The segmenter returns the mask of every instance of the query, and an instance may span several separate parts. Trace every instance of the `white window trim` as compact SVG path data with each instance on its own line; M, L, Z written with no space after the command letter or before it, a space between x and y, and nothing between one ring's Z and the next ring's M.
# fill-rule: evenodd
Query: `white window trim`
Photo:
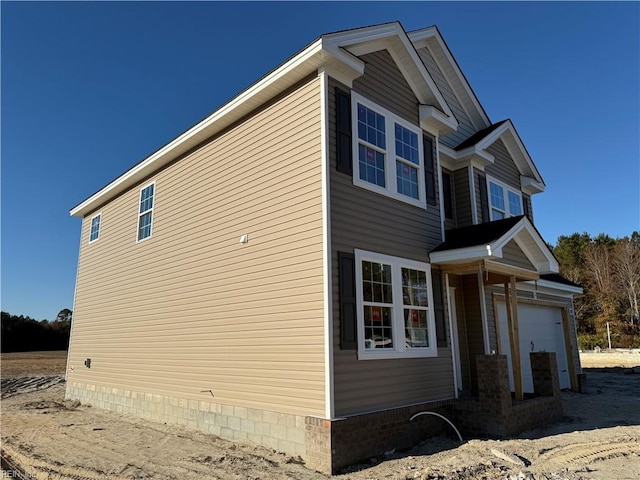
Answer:
M355 249L356 277L357 330L358 338L358 360L437 357L437 350L433 301L433 294L431 278L431 268L430 264L392 256ZM394 349L365 349L364 312L362 266L362 261L369 261L391 265L392 275L392 294L394 301L392 311L392 322L394 345ZM428 286L428 319L427 323L429 347L411 348L406 346L405 337L401 271L402 267L426 271L427 284Z
M359 94L352 91L351 96L352 106L352 133L353 143L352 147L353 167L353 184L360 187L418 207L426 209L425 171L423 145L422 137L423 133L421 128L405 120ZM376 151L383 152L380 148L358 138L358 128L357 107L359 103L377 112L385 117L386 148L385 153L385 188L360 179L358 146L360 142ZM397 192L395 141L395 122L418 135L418 143L419 165L413 165L418 171L418 190L419 200Z
M154 181L140 188L138 198L137 204L137 208L136 237L136 243L144 242L152 237L153 233L153 223L156 195L157 189ZM154 189L153 197L152 206L149 210L145 210L144 212L140 212L140 207L142 191L153 185ZM150 232L148 236L144 238L140 239L139 236L140 222L140 218L145 214L151 212Z
M490 213L490 218L493 222L493 210L495 209L504 213L504 218L508 218L516 215L510 212L510 207L508 195L509 191L519 196L520 212L518 215L522 215L524 211L523 202L523 195L521 191L507 185L507 184L487 175L486 177L489 209ZM505 206L505 211L493 206L491 199L491 183L495 184L503 189Z
M89 243L93 243L99 240L100 238L101 230L102 218L102 212L101 212L91 217L89 224ZM96 238L95 239L91 239L92 234L92 230L93 220L99 217L98 226L98 234Z

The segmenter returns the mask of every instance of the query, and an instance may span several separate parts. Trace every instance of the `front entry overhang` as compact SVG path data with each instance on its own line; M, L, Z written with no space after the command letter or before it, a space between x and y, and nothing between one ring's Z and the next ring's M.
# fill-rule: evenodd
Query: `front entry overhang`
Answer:
M515 276L518 281L537 280L540 274L558 273L558 263L544 240L525 215L446 231L446 240L429 253L431 263L439 266L445 271L460 273L482 270L485 274L494 274L496 281L486 283L502 283L502 276ZM509 264L503 248L512 241L516 244L530 263L533 268L523 268Z
M558 263L546 243L527 217L520 216L447 231L445 241L430 253L430 262L440 268L445 274L466 275L476 275L478 279L479 296L485 347L485 354L489 353L489 339L486 298L484 294L484 285L493 284L502 284L504 289L515 392L516 399L521 400L523 396L522 369L520 361L517 286L517 282L538 281L541 275L558 272ZM514 256L514 248L507 248L508 244L517 246L521 253Z

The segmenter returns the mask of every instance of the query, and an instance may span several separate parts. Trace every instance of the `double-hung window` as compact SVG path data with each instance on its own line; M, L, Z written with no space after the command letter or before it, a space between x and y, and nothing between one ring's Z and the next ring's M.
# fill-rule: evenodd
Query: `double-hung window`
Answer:
M152 234L153 209L154 201L155 183L153 183L141 189L140 194L140 198L138 218L138 227L137 240L140 241L150 237Z
M421 129L352 91L353 111L357 113L352 116L354 139L354 184L361 187L402 201L407 203L425 208L424 160L422 148L422 133Z
M503 183L489 177L487 178L489 193L489 198L491 209L491 220L497 220L513 216L522 215L523 210L522 203L522 197L519 191L509 188Z
M99 239L100 234L101 214L98 214L91 218L90 228L89 243L93 242Z
M430 268L430 264L356 249L355 253L356 267L356 286L358 345L358 358L363 359L426 357L437 355Z

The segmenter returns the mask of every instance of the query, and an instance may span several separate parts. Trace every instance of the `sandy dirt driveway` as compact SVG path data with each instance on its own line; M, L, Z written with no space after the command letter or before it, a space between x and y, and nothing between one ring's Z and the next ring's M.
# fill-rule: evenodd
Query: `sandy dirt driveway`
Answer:
M27 376L10 370L3 354L2 407L2 452L9 462L3 477L15 476L13 465L21 465L28 478L49 479L235 479L249 480L285 479L314 480L330 478L305 468L300 460L259 446L235 443L175 426L150 422L64 400L63 378L33 367L34 375ZM461 444L452 438L433 438L407 452L389 452L384 458L373 458L339 475L338 479L440 480L593 479L613 480L640 479L640 376L627 369L587 369L589 391L585 394L563 392L564 421L551 427L531 431L509 441L467 440Z

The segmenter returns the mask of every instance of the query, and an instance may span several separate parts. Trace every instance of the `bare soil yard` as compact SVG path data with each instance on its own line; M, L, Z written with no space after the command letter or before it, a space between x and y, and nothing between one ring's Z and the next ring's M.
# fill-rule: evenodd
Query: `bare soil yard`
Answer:
M154 423L64 400L64 354L44 355L39 352L32 354L2 354L2 453L11 463L2 462L5 469L19 464L31 478L46 479L230 479L283 479L316 480L329 478L301 466L300 460L254 445L234 443L179 427ZM387 479L391 480L550 479L580 480L585 479L640 479L640 375L623 368L587 369L588 394L563 392L564 421L556 425L528 432L517 438L505 441L471 440L461 443L449 438L432 439L407 452L391 452L384 458L377 458L335 477L341 480ZM15 475L13 471L5 471L3 476Z

